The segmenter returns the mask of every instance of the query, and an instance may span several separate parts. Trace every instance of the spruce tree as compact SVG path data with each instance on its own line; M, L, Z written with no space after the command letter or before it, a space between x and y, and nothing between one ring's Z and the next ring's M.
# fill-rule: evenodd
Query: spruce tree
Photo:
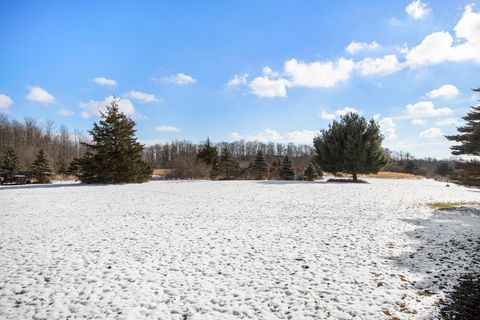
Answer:
M141 183L147 181L151 177L152 171L148 164L142 160L143 145L137 142L135 135L135 122L119 111L117 99L114 99L108 107L107 105L107 111L101 113L101 118L98 124L94 123L93 129L89 131L92 138L93 143L84 143L87 149L86 153L79 161L79 179L85 183Z
M197 160L203 161L204 163L208 165L212 165L217 161L218 155L218 151L216 147L212 145L212 144L208 136L206 140L199 151L197 155Z
M14 148L8 148L5 154L4 155L0 166L0 170L9 174L13 174L19 170L19 158Z
M36 158L32 164L31 171L32 169L32 176L36 179L38 183L51 183L51 178L53 175L53 171L47 158L43 150L43 149L38 152Z
M257 180L260 180L267 176L268 172L268 166L262 152L258 151L256 156L252 164L251 171L253 178Z
M446 136L447 139L459 143L451 147L452 153L454 155L480 156L480 105L472 106L470 111L463 118L465 121L465 125L457 128L458 134L454 135ZM462 160L455 162L454 173L451 177L453 181L463 185L480 187L480 161L475 159L467 161L462 161ZM480 88L472 90L476 92L480 92Z
M221 152L217 166L216 170L218 170L218 175L224 179L234 179L238 173L239 169L239 164L231 152L228 148L224 147Z
M317 177L317 171L315 167L311 161L306 168L304 172L304 177L305 175L306 180L310 181L314 181Z
M66 174L69 175L76 176L80 176L81 164L81 160L78 158L74 158L69 165L66 171Z
M334 120L327 129L321 130L320 135L314 138L314 145L319 165L325 170L334 174L342 172L352 174L353 181L357 181L357 174L361 174L376 173L384 167L388 161L387 157L381 145L383 140L379 126L373 119L367 122L364 117L354 113L348 113L341 117L339 121Z
M286 155L283 160L281 165L280 178L284 180L294 180L295 178L295 173L291 159Z

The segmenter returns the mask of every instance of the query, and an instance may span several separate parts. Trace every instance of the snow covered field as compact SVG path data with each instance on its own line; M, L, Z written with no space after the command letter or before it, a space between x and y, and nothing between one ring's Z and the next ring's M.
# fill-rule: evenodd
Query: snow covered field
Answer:
M474 258L468 253L477 245L480 232L480 218L474 211L436 212L424 204L436 201L479 201L480 192L453 185L449 189L443 183L426 180L372 180L367 184L231 181L220 182L200 181L183 182L155 181L140 185L92 186L65 184L1 187L0 192L0 319L64 319L68 317L108 319L229 319L241 318L272 319L430 319L436 316L438 302L466 269L472 270Z

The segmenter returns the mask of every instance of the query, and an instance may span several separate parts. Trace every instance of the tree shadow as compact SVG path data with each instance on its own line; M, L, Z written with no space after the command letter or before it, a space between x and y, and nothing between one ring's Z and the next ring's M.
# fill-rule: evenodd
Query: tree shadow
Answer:
M415 226L414 230L406 232L407 236L414 241L413 250L394 256L386 257L398 270L406 270L416 275L420 280L415 282L406 280L406 285L411 286L417 293L419 299L436 295L440 291L447 293L447 301L437 296L434 304L440 308L442 319L478 319L478 314L474 318L464 311L473 309L464 306L468 304L480 305L479 291L463 289L472 287L464 283L465 278L472 278L479 279L480 271L479 265L480 253L480 237L479 231L480 207L459 207L447 209L437 209L428 219L400 219ZM452 318L448 310L464 310ZM470 292L466 296L464 292Z
M0 186L0 190L21 190L40 189L63 188L78 187L82 187L89 186L88 184L76 183L60 183L56 184L36 184L14 185L6 185ZM97 186L103 186L103 184L101 185L94 185Z
M318 180L314 181L300 180L251 180L259 184L272 185L286 185L305 184L324 184L325 182L326 181Z

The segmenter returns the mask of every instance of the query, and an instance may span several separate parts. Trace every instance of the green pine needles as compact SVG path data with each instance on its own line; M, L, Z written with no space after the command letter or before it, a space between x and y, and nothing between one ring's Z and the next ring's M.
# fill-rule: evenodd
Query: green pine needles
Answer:
M452 153L454 155L459 155L480 156L480 105L470 107L473 109L462 118L465 120L465 125L456 129L460 132L456 135L445 136L448 140L456 142L457 144L451 147ZM455 161L454 172L452 176L452 180L463 185L480 187L480 161L476 159L474 159L467 161ZM480 88L472 90L476 92L480 92Z
M118 100L114 99L108 107L106 112L101 114L101 118L98 124L94 123L93 129L89 132L92 138L92 143L84 143L87 149L86 154L74 164L78 168L70 168L75 171L81 181L85 183L141 183L149 180L152 174L152 170L147 163L142 160L143 145L137 142L135 135L135 122L119 111L118 104Z
M295 173L294 169L293 164L289 156L285 156L282 162L281 167L280 174L280 178L284 180L294 180L295 178Z
M37 155L36 158L32 164L31 170L32 174L32 175L36 180L39 183L51 183L51 178L53 175L53 171L47 158L43 150L40 150Z
M387 164L388 159L382 147L383 138L379 126L373 119L367 122L365 118L356 113L350 112L340 118L340 121L334 120L332 124L325 130L321 130L321 134L314 139L314 146L316 153L318 162L322 169L333 174L342 173L352 174L353 181L357 181L357 174L377 173Z
M268 166L262 151L258 151L256 156L251 166L251 173L253 178L257 180L261 180L267 177L268 171Z

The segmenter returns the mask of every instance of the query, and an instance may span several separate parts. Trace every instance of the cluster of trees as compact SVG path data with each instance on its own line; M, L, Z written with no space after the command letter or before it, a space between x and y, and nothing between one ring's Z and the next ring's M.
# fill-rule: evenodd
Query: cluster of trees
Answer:
M209 177L215 179L235 179L240 177L246 179L254 179L258 180L265 179L273 179L292 180L296 179L309 180L313 180L323 173L316 167L314 167L311 159L306 168L302 165L295 166L291 156L286 153L284 156L272 155L268 158L274 159L271 163L260 148L252 158L251 156L248 162L246 156L242 155L243 162L245 166L241 167L238 159L227 145L219 146L214 146L208 138L200 148L196 156L196 163L200 162L204 166L209 169Z
M386 149L386 153L389 160L387 164L384 168L385 171L407 173L424 176L430 178L448 178L453 174L454 168L454 160L440 160L433 158L418 159L407 152L397 152Z
M78 133L72 134L64 127L54 134L52 122L45 123L43 127L28 118L24 122L10 121L5 115L0 115L0 148L5 150L0 166L0 171L11 174L28 169L38 182L48 182L54 172L75 175L84 183L135 183L147 181L152 176L152 168L172 168L173 178L256 179L313 180L327 171L333 174L350 174L356 182L359 174L375 173L385 167L389 170L427 175L451 176L457 182L468 185L480 186L480 161L476 160L450 162L433 159L416 159L407 153L390 151L381 147L383 139L378 123L372 119L368 121L358 113L349 113L335 120L314 139L312 148L306 145L282 144L238 141L230 143L222 142L214 144L208 139L199 145L184 141L152 146L146 149L135 138L135 122L118 110L118 102L114 100L90 132L90 141ZM446 138L459 143L451 148L454 155L480 156L480 106L475 106L464 118L466 125L457 129L459 133ZM32 151L36 151L36 158L32 159Z
M13 149L18 158L18 166L17 171L31 171L33 162L41 149L43 150L48 162L51 163L53 171L58 174L65 174L69 165L74 158L84 154L85 148L81 143L87 141L87 137L79 131L70 132L65 126L61 126L58 130L54 130L55 127L53 121L47 121L40 123L32 119L27 118L22 121L10 120L5 114L0 114L0 156L2 156L10 150Z
M198 161L199 157L203 158L203 153L210 152L210 158L215 151L220 153L227 148L239 164L237 178L246 179L251 178L250 166L259 151L262 153L271 170L268 176L274 178L276 174L274 169L279 165L284 157L287 156L293 161L295 171L300 177L309 162L313 151L311 147L307 145L302 145L275 143L264 143L256 141L241 141L212 143L208 137L205 142L198 144L187 141L174 141L170 143L160 144L147 147L144 151L144 160L153 168L162 168L171 169L168 178L207 178L211 176L212 157L206 161Z
M19 177L23 177L26 179L33 178L36 182L41 183L50 183L53 175L53 169L52 169L49 161L46 156L46 155L42 148L37 154L35 159L31 165L31 170L28 178L18 173L22 173L20 170L20 162L19 157L14 148L8 148L0 162L0 171L2 174L2 183L10 181L15 181Z

